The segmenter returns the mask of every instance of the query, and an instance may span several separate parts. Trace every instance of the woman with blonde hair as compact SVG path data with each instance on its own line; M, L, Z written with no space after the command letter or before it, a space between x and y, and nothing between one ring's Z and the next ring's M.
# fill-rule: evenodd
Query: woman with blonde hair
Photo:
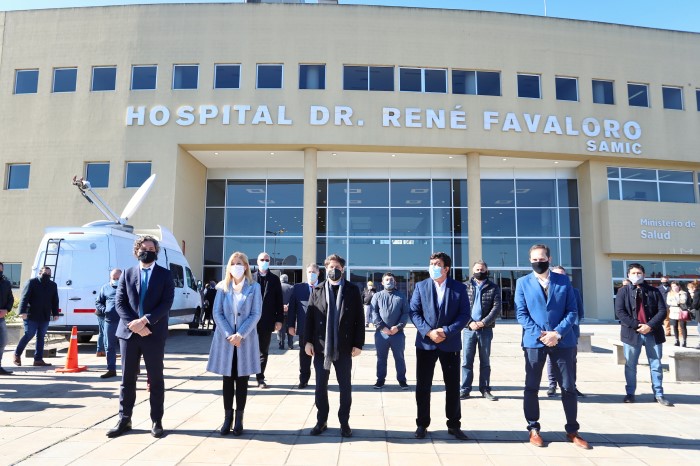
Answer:
M241 252L234 252L227 262L224 279L216 285L217 292L214 302L212 313L216 326L206 370L223 376L223 400L225 412L225 419L220 431L220 435L228 435L233 422L233 435L240 436L243 430L243 417L247 396L248 381L250 374L260 373L260 356L257 329L257 324L261 317L262 305L260 286L257 282L253 281L247 256ZM234 396L236 401L235 424L233 409Z
M680 319L681 310L687 310L688 299L686 292L682 290L678 282L674 281L671 284L671 288L667 295L667 304L669 308L669 318L671 326L674 330L675 342L674 346L680 346L679 337L679 324L683 341L682 346L686 347L687 332L686 321Z

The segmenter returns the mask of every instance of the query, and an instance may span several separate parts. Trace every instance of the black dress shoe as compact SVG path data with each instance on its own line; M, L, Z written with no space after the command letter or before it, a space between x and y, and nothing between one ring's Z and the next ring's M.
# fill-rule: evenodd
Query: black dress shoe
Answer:
M466 400L470 398L470 393L468 392L461 392L460 395L460 400Z
M633 395L629 395L629 394L625 396L623 400L623 403L634 403L635 401L635 396Z
M497 401L498 399L499 398L495 396L491 394L492 393L488 390L485 390L482 394L484 398L490 401Z
M308 386L308 382L300 382L298 385L298 389L303 389L307 387Z
M115 427L111 429L107 432L106 436L110 438L114 438L118 437L132 429L132 424L130 418L121 418Z
M586 397L586 395L582 393L577 389L574 391L576 391L577 397L581 398Z
M427 428L422 426L418 426L414 434L414 437L418 439L424 439L426 436L427 432Z
M267 389L268 387L268 386L265 381L258 381L258 388L263 389Z
M352 437L352 430L348 424L343 424L345 425L341 425L341 436L344 437L349 438L347 437Z
M153 423L151 431L152 436L156 438L161 438L164 434L164 432L161 421L158 421Z
M325 431L327 430L327 423L323 422L325 423L318 423L311 429L310 434L310 435L315 436L319 435Z
M448 428L448 433L453 436L457 439L463 441L469 440L466 434L465 434L458 428Z
M557 392L556 386L554 387L550 387L547 391L546 393L548 397L552 397L556 396Z
M674 404L662 396L657 396L656 399L657 402L663 406L669 407L673 407L675 405Z
M117 375L116 371L112 370L108 370L108 371L101 375L100 378L104 379L109 378L116 377Z

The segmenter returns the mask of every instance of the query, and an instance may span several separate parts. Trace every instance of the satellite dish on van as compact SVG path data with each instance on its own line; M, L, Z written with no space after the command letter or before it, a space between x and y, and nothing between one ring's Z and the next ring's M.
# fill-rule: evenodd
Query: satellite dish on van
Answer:
M127 204L120 216L118 223L125 224L129 218L133 216L145 199L153 185L156 178L156 174L152 174L139 188Z

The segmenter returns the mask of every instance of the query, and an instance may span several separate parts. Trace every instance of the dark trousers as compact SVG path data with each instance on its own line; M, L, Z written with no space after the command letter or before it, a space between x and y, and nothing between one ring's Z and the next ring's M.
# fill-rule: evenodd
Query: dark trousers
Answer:
M448 428L461 428L461 407L459 398L460 380L460 352L446 352L439 350L423 350L416 347L416 392L417 414L416 425L428 428L431 422L430 413L431 391L436 362L439 360L442 370L445 387L445 410Z
M237 365L237 348L234 346L234 351L233 358L231 376L223 376L223 402L225 410L232 410L233 406L234 396L236 401L236 409L241 412L244 411L247 399L249 376L238 376Z
M156 339L151 335L144 337L134 333L129 339L120 339L120 344L122 359L122 380L120 388L120 417L131 417L136 397L136 384L141 358L143 356L150 385L150 417L153 422L158 422L162 420L164 409L164 380L163 375L165 339L161 338Z
M670 324L673 329L674 336L676 341L679 341L679 335L685 343L687 336L687 321L672 319L670 319ZM680 328L680 336L679 333L679 326Z
M550 356L547 360L548 385L551 388L556 388L558 383L557 381L555 367ZM575 380L576 380L577 348L574 348L574 376ZM561 386L561 384L558 385Z
M301 383L308 383L311 375L311 371L312 357L306 354L304 346L300 343L299 358L299 364L300 372L299 379ZM301 336L299 342L302 342Z
M554 367L555 376L561 387L561 398L564 410L566 421L565 429L567 433L573 433L579 431L579 425L577 421L577 397L575 389L575 348L545 347L541 348L523 348L525 359L525 368L526 374L524 396L524 413L528 423L527 430L540 429L539 419L540 415L538 395L543 369L546 363L547 356L551 357Z
M268 331L262 331L258 330L259 345L261 366L261 372L256 375L257 382L261 382L265 380L265 375L264 375L268 359L269 353L269 349L271 342L272 333Z
M18 343L15 352L15 356L21 356L27 345L36 334L36 343L34 360L39 361L43 359L43 353L46 333L47 333L50 321L37 321L26 319L23 322L25 332Z
M352 400L351 372L352 368L352 357L350 353L341 353L337 361L333 362L339 387L340 397L340 405L338 413L338 417L341 425L348 425ZM316 353L313 359L316 377L315 402L317 409L317 421L324 424L327 420L329 414L328 385L330 370L324 369L324 355L321 353Z

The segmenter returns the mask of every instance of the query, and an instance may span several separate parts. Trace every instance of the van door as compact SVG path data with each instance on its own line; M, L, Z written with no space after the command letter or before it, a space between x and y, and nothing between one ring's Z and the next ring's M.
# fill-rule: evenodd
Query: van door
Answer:
M188 307L195 310L195 312L202 307L201 298L201 294L197 288L197 284L196 280L189 267L185 267L186 279L186 283L188 295Z
M169 266L173 279L175 287L173 304L169 316L169 322L171 325L179 323L187 323L191 321L191 317L189 320L184 319L183 316L192 314L188 309L187 300L187 294L185 286L185 275L183 266L170 262Z

